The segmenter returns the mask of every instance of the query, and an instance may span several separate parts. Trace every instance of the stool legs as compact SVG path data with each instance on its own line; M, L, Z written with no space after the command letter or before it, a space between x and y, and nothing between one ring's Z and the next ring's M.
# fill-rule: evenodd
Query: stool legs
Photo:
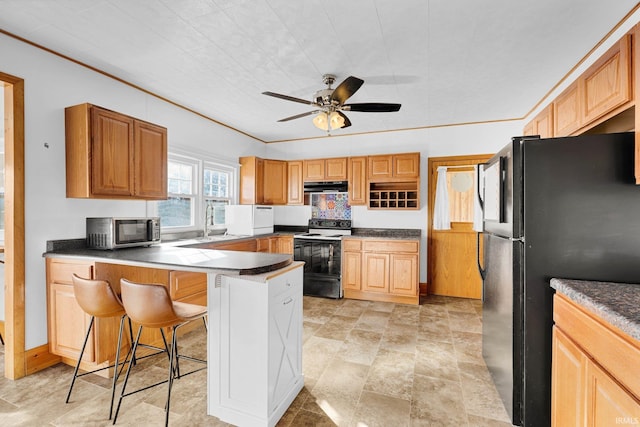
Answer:
M117 380L120 375L119 368L121 364L124 369L124 363L127 363L128 356L131 351L131 348L124 361L120 364L120 354L125 318L127 318L126 314L121 316L115 360L115 364L107 367L98 369L80 374L78 374L79 369L91 331L95 324L95 316L91 316L90 322L84 340L74 371L73 377L69 388L65 403L68 403L77 377L92 373L109 368L113 367L114 369L112 384L110 408L109 413L109 420L112 416L114 399ZM132 343L133 341L133 336L131 322L128 318L130 337ZM132 355L130 364L135 364L135 355Z

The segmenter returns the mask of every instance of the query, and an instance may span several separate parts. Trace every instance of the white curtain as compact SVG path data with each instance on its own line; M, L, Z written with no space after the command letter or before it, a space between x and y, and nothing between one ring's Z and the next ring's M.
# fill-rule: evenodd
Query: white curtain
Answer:
M437 178L435 200L434 208L433 229L436 230L450 230L449 199L447 181L447 167L443 166L437 167Z
M474 184L473 197L474 201L473 212L473 230L477 232L483 232L483 214L479 199L478 198L478 188L479 170L478 165L474 165Z

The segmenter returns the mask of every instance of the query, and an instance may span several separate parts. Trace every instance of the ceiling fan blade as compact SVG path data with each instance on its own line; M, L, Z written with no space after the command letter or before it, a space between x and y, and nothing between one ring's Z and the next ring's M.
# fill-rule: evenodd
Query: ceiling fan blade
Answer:
M400 110L401 104L389 103L357 103L353 104L347 104L343 105L344 110L348 111L367 112L394 112Z
M350 121L346 115L340 111L337 111L337 112L340 116L344 118L344 125L341 127L342 129L347 127L351 126L351 122Z
M285 100L291 101L304 104L307 105L316 105L316 104L310 101L299 98L267 91L262 93L262 94L278 98Z
M365 81L354 76L350 76L346 79L336 87L330 97L331 101L336 101L340 104L342 104L350 97L361 87L364 82Z
M300 118L304 117L320 112L320 110L316 110L308 112L307 112L288 117L278 120L278 122L284 122Z

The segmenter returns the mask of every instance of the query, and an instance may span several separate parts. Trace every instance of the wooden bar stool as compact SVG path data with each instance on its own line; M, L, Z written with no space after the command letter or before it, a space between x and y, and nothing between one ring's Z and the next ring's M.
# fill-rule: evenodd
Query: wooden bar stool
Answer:
M115 368L112 383L109 417L111 420L114 400L116 383L120 372L118 369L120 365L124 366L131 351L131 347L124 361L120 363L120 351L122 343L122 337L124 322L127 316L123 305L119 297L107 281L85 279L73 274L72 281L76 300L84 312L91 316L90 322L85 337L75 368L73 376L65 402L68 403L75 383L76 378L106 369ZM120 317L120 325L115 360L114 364L106 367L78 374L79 369L86 346L92 329L95 323L95 317L102 318L119 317ZM132 344L133 342L133 335L130 319L129 321L129 335Z
M198 305L172 301L166 286L158 284L144 284L132 282L125 279L120 280L122 301L127 315L133 322L140 324L133 346L133 357L137 348L143 327L154 328L160 328L170 327L172 331L172 342L170 348L168 379L139 389L126 394L126 388L132 366L129 364L123 384L119 400L113 420L115 425L122 400L126 396L154 387L161 384L168 383L167 396L165 407L165 426L168 426L171 392L173 380L207 368L206 361L178 354L177 337L177 330L190 321L202 319L206 323L207 307ZM203 368L193 370L181 376L178 362L180 357L205 364Z

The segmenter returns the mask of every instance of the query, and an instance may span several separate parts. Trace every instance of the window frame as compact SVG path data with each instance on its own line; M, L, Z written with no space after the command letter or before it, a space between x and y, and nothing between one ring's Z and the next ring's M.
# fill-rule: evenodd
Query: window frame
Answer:
M192 224L188 226L165 226L161 224L161 235L187 232L202 231L204 226L205 201L208 199L221 199L228 200L229 205L237 202L238 196L239 164L224 161L208 157L199 153L174 151L170 151L167 156L167 162L173 162L194 165L194 178L192 192L193 203L192 216ZM204 195L204 169L217 170L228 173L228 198L210 197ZM158 211L158 203L161 201L149 201L147 204L147 213L152 216L159 216ZM226 225L213 227L210 230L226 230ZM175 196L183 197L185 195L175 194ZM168 197L174 194L168 193Z

